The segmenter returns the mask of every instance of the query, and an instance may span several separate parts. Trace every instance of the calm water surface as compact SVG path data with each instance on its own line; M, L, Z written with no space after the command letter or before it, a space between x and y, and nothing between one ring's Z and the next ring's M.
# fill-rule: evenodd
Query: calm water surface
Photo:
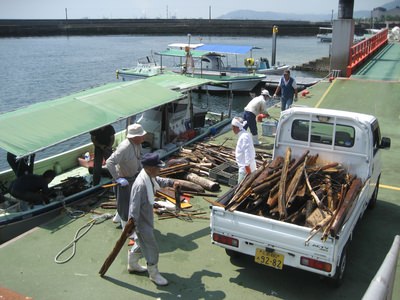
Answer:
M0 39L0 100L0 112L4 113L34 103L49 100L108 82L117 81L115 72L118 68L135 66L138 58L148 55L152 52L164 50L169 43L178 42L186 43L189 39L185 36L134 36L92 36L8 38ZM329 45L325 43L319 43L315 37L277 37L276 61L292 65L298 65L328 55ZM191 43L207 43L244 44L256 46L264 49L253 51L253 57L266 57L271 61L271 52L272 42L271 38L249 37L201 37L191 36ZM214 111L227 111L226 97L212 97L209 102ZM235 96L234 112L240 113L249 99L248 94ZM77 141L73 140L59 147L56 151L62 151L76 146ZM5 158L5 152L0 150L0 170L8 167ZM78 142L89 142L86 136L81 138ZM37 158L44 157L40 153ZM201 101L205 101L204 96Z

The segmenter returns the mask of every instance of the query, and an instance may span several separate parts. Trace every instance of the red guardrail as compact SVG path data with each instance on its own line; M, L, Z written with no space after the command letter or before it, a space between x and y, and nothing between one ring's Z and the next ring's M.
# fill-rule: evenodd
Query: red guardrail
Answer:
M371 56L379 49L388 42L388 29L386 28L369 38L358 43L354 45L350 48L349 63L347 67L346 74L347 77L350 77L355 69L361 65L367 58Z

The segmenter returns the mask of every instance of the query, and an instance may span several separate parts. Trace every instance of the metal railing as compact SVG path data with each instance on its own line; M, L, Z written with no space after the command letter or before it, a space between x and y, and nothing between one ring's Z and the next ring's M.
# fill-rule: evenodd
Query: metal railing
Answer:
M354 45L350 49L349 62L346 71L346 76L349 77L353 74L354 70L360 66L363 63L378 50L383 46L388 43L388 29L386 28L369 38Z
M391 248L388 253L385 259L368 288L362 299L365 300L388 300L392 299L392 293L394 285L396 269L400 246L400 237L398 234L395 238Z

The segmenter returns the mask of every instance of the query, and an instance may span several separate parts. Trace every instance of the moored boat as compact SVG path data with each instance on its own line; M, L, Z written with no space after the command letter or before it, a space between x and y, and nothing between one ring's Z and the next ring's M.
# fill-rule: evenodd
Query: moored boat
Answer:
M197 44L171 43L166 50L154 53L160 56L160 64L151 66L145 73L155 74L161 73L170 71L195 77L208 79L224 83L223 85L216 85L208 86L208 90L213 91L224 91L229 90L238 92L247 92L253 90L261 80L270 74L280 75L291 66L284 64L279 64L271 66L267 58L253 59L253 50L261 48L244 45L209 44ZM125 68L117 70L117 76L125 80L135 79L137 75L143 72L141 66L134 68ZM171 66L166 67L165 61L170 57L174 60ZM237 62L242 60L242 64Z
M191 77L207 79L219 82L223 84L218 86L212 85L208 85L208 89L211 91L225 91L227 90L245 92L251 91L266 76L263 74L258 74L254 72L247 72L247 73L236 70L230 70L230 67L226 68L224 63L222 60L223 54L199 50L191 50L188 48L184 50L178 49L168 49L164 51L157 52L156 54L160 55L161 66L164 57L171 57L180 59L180 63L170 70L176 73L183 74Z
M219 65L226 66L226 69L234 72L249 73L254 73L270 75L282 75L284 70L290 69L290 65L278 63L270 66L269 60L265 57L261 57L258 59L254 58L253 51L258 50L262 48L246 45L211 44L206 44L195 48L199 51L205 51L220 54L219 60L218 62L218 57L209 58L210 62L215 61L212 65L219 66ZM222 62L222 57L226 58L225 62ZM238 63L243 60L243 64ZM228 60L229 57L233 59Z
M5 129L0 134L0 147L6 151L13 153L20 158L54 147L65 141L88 133L92 130L111 124L116 124L123 128L116 135L114 147L125 138L125 131L121 123L125 120L127 126L133 116L148 133L143 151L157 151L162 158L172 153L181 146L202 138L229 122L229 118L218 113L218 119L207 118L207 110L195 108L192 103L191 90L207 83L210 81L178 75L161 75L152 79L123 82L115 82L80 92L55 100L39 103L14 111L0 115L0 126ZM0 207L0 244L54 217L63 207L77 202L101 189L101 185L111 182L108 176L102 176L99 186L92 186L87 162L80 159L85 152L93 152L93 143L88 143L35 162L34 174L41 174L50 168L59 173L49 186L54 193L49 204L37 205L27 208L21 207L20 202L8 193L9 184L15 177L11 170L0 171L0 181L3 187L4 200ZM81 188L72 192L64 189L63 182L72 179L79 180Z
M129 68L125 68L117 69L116 72L117 79L120 75L120 74L124 77L128 77L132 79L141 79L150 77L158 75L163 73L162 67L158 65L155 61L153 56L147 56L138 59L136 67Z

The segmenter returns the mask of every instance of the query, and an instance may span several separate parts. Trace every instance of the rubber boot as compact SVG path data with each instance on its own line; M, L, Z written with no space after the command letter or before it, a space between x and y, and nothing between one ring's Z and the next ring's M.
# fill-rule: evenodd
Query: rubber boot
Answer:
M260 145L260 143L258 139L258 135L254 135L252 136L253 142L253 144L256 145Z
M150 280L151 280L156 284L160 286L163 286L168 285L168 281L159 273L157 265L149 265L147 266Z
M112 220L114 224L115 223L120 223L121 219L117 211L115 214L115 215Z
M136 272L137 272L141 273L146 271L148 269L144 266L141 266L139 263L139 259L142 257L141 253L136 253L129 251L128 252L128 264L127 269L129 273Z

